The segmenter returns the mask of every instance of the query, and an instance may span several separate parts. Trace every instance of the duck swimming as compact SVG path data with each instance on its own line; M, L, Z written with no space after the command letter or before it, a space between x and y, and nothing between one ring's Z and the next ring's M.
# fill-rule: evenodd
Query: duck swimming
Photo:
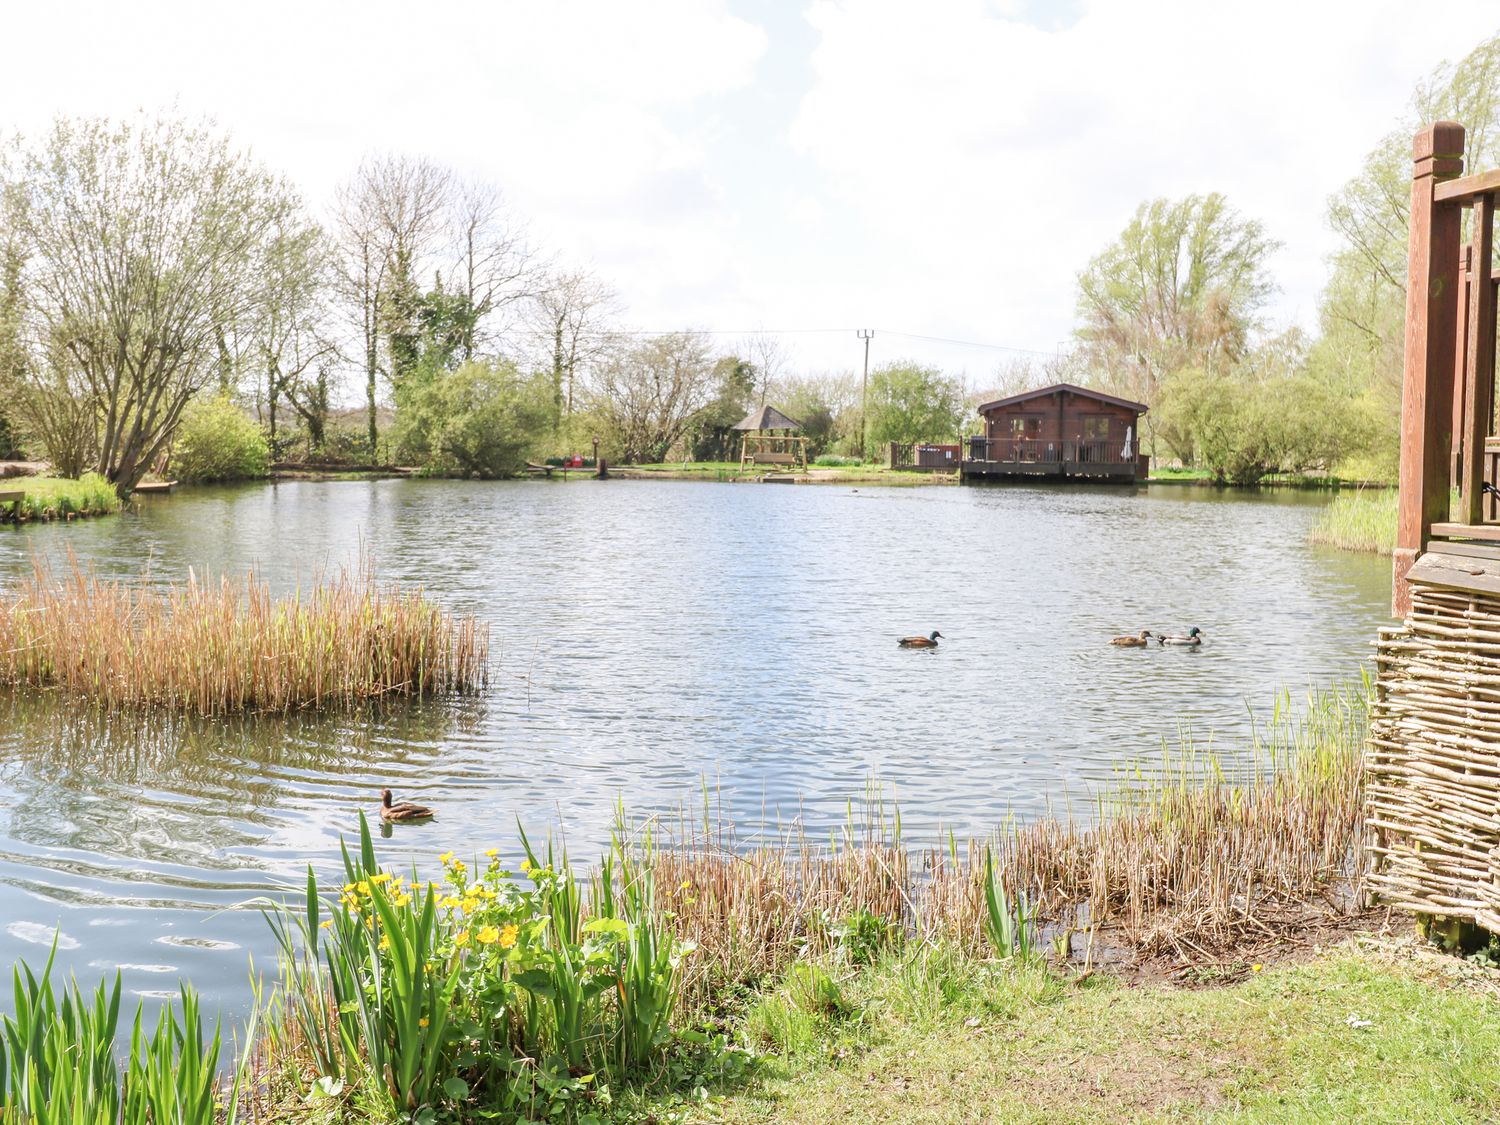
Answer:
M383 821L396 823L424 821L434 818L433 810L425 806L410 802L393 803L391 790L387 788L382 790L382 804L380 810L380 816Z
M1124 635L1113 638L1109 643L1114 646L1125 647L1147 647L1154 634L1148 630L1143 630L1137 635Z
M1189 646L1193 647L1200 646L1203 642L1201 631L1197 626L1191 628L1186 636L1167 635L1157 634L1158 643L1164 646Z
M928 636L912 636L900 638L898 642L899 647L908 648L937 648L937 641L943 636L940 632L934 631Z

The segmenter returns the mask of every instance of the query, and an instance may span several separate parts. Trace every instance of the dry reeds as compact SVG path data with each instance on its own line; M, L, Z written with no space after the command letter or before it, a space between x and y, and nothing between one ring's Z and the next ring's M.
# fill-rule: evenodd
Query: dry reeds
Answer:
M30 578L0 595L0 685L68 689L108 707L160 706L210 715L247 711L276 713L401 695L414 696L475 689L487 682L488 630L472 618L453 618L418 592L377 585L369 566L341 569L333 579L277 600L253 573L237 580L190 581L161 590L103 579L73 562L60 579L39 563Z
M1044 927L1056 934L1074 930L1103 933L1141 957L1167 953L1192 961L1277 933L1288 921L1352 912L1360 904L1362 749L1366 733L1366 693L1329 690L1311 696L1306 713L1294 719L1280 703L1271 723L1257 734L1251 758L1238 773L1229 772L1225 759L1188 750L1151 773L1138 771L1099 801L1098 818L1087 824L1049 818L964 844L912 853L900 841L898 821L875 816L867 827L847 829L825 844L792 830L754 848L742 849L720 825L708 823L655 854L656 885L680 935L700 948L687 991L700 1000L724 983L773 977L803 952L826 952L860 925L902 932L922 940L941 937L976 953L986 947L985 855L992 855L996 878L1012 899L1022 895Z

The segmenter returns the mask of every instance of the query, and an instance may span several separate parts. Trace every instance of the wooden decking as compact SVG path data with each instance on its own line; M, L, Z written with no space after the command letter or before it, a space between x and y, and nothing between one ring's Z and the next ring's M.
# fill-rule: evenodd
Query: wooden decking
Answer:
M994 440L975 438L969 441L969 456L960 465L960 480L1038 479L1049 480L1077 480L1125 483L1145 479L1148 474L1148 459L1143 455L1126 456L1123 449L1107 443L1065 441L1058 444L1028 440Z

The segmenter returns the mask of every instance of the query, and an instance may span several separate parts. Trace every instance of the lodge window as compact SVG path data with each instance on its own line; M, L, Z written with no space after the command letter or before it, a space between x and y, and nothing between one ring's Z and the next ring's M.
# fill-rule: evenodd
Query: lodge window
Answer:
M1107 415L1085 415L1082 420L1082 432L1083 440L1091 442L1098 441L1107 441L1110 437L1110 426L1111 418Z
M1010 438L1015 439L1035 439L1040 437L1041 429L1041 418L1037 416L1013 416L1009 419L1010 427Z

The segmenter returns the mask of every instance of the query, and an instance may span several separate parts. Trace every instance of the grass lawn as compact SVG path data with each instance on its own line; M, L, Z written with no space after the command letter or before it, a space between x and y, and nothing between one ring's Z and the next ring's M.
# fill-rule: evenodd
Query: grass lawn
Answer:
M1500 1117L1500 1008L1492 979L1464 983L1425 963L1345 946L1302 964L1269 967L1227 987L1186 989L1155 985L1132 986L1100 976L1073 985L1039 969L980 966L932 953L853 976L831 997L810 1005L806 987L786 987L751 1011L748 1024L773 1056L749 1084L687 1119L731 1122L874 1123L1215 1121L1219 1122L1471 1122Z

